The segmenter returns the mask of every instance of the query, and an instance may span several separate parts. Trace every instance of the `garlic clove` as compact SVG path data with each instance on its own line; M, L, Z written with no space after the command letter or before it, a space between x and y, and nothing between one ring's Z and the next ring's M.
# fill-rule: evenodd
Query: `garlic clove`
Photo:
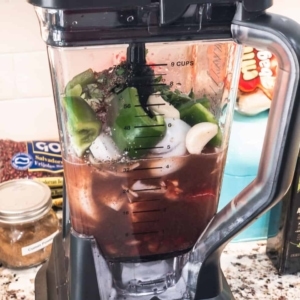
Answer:
M163 116L165 118L173 118L178 119L180 118L180 114L178 110L173 106L162 98L160 94L154 94L149 96L147 104L148 104L149 108L154 114L158 114Z
M165 118L165 121L167 130L165 135L163 139L156 145L155 149L151 150L151 154L165 154L170 157L171 156L177 156L184 155L186 152L185 141L187 132L189 131L191 127L183 121L179 119L169 118Z
M189 153L192 154L200 154L202 151L204 147L213 137L217 135L218 131L218 126L215 124L207 122L203 122L195 125L188 132L186 138L186 147Z
M112 139L107 135L105 133L101 133L95 140L90 147L90 150L96 160L101 161L113 160L117 160L120 156L120 153Z

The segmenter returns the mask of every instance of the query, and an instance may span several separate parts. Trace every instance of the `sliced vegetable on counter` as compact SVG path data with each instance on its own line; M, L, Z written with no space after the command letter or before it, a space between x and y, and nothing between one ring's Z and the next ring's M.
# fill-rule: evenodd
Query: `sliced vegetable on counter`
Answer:
M139 97L136 88L128 87L119 94L117 95L120 102L120 107L122 107L116 119L112 129L112 137L121 152L126 152L130 158L139 158L148 153L164 137L166 129L164 118L161 116L156 116L152 118L148 116L142 107L139 101Z
M205 146L211 139L217 135L218 131L218 126L215 124L208 122L204 122L195 125L189 130L186 136L186 147L189 153L192 154L200 154Z
M71 141L74 147L77 156L82 157L84 153L90 146L100 133L101 127L101 122L97 118L93 110L87 103L85 100L79 97L64 97L63 100L63 104L65 108L67 115L68 120L67 124L70 135Z

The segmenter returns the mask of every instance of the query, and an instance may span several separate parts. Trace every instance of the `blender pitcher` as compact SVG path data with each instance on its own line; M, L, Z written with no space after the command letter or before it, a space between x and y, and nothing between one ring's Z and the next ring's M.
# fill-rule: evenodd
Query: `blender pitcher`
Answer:
M155 1L145 0L53 1L29 0L35 7L40 23L43 40L47 43L58 122L63 154L67 196L70 213L71 230L54 242L52 262L62 255L56 248L63 240L66 255L56 267L61 269L67 259L66 276L52 274L56 293L50 297L49 290L41 299L103 300L110 299L233 299L219 266L219 257L227 241L278 201L289 187L300 141L297 131L299 127L299 25L284 17L268 14L264 11L272 5L272 1L198 0L183 1L165 0ZM275 54L278 59L278 75L258 177L239 195L216 215L240 71L243 45L255 47ZM267 56L260 64L262 76L268 76L269 61ZM251 64L242 66L243 72L254 73Z

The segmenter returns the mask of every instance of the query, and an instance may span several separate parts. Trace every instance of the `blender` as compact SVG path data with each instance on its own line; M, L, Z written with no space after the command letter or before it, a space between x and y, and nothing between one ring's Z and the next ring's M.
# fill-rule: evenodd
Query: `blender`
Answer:
M273 0L187 0L127 0L75 0L28 0L34 5L41 27L41 35L47 46L64 164L65 178L64 226L62 232L54 239L51 258L38 272L35 283L36 299L106 300L113 299L163 300L190 299L234 299L220 268L220 256L225 246L235 235L281 199L290 186L299 146L299 59L300 51L299 24L286 18L266 13ZM217 209L233 114L244 45L272 52L278 59L278 75L258 175L245 189L217 214ZM266 65L266 61L260 64L262 75ZM251 74L251 65L243 67Z

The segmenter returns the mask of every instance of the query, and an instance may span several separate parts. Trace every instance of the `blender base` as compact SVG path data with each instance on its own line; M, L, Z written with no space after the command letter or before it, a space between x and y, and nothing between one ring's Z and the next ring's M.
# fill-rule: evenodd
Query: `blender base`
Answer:
M101 276L101 280L97 279L97 271L95 266L93 250L94 246L94 240L90 238L86 238L78 237L76 234L70 233L63 243L62 234L57 235L53 241L52 252L49 260L41 267L36 276L35 281L35 300L84 300L82 299L96 300L109 299L109 295L99 294L98 286L107 286L109 281L105 274ZM220 293L216 296L212 298L206 298L198 297L193 300L234 300L228 284L220 268L219 269L219 275L221 276L222 288ZM189 296L176 299L172 299L167 295L161 294L151 296L137 297L141 300L186 300L191 299ZM69 245L69 238L71 243L70 252L68 251Z
M202 300L233 300L235 299L230 289L229 284L228 284L226 279L222 271L220 270L222 278L223 289L221 293L217 296L213 298L205 299ZM194 299L197 300L199 299Z

